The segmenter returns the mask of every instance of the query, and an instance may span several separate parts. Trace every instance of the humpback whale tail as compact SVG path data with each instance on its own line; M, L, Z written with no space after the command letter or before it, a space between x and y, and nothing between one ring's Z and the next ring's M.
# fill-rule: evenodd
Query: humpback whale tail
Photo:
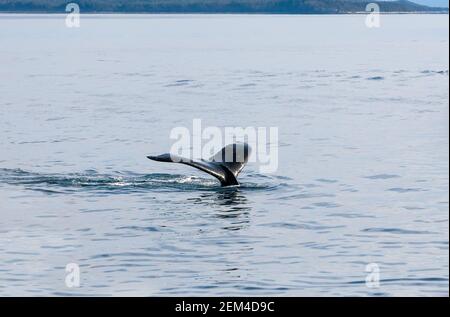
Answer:
M246 143L236 143L234 144L230 144L226 146L208 160L200 159L198 160L185 158L167 153L157 156L147 156L147 158L155 161L177 163L188 165L203 171L217 178L223 186L239 185L237 177L247 162L251 151L250 146Z

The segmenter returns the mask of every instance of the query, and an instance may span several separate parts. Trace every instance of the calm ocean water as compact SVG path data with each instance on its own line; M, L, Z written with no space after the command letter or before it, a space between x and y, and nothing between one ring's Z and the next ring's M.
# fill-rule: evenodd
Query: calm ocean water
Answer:
M82 16L80 29L66 29L63 16L25 16L0 14L0 296L13 295L204 295L441 296L449 294L449 133L448 15L382 15L380 29L367 29L364 16L260 16L210 15L164 16L140 15ZM192 127L192 118L202 118L204 126L279 126L279 168L275 174L263 174L252 164L248 164L240 176L241 188L223 189L208 175L187 167L148 161L146 155L166 152L172 144L168 133L176 126ZM68 288L65 283L67 263L80 265L80 288ZM379 288L366 287L368 263L376 263L381 271Z

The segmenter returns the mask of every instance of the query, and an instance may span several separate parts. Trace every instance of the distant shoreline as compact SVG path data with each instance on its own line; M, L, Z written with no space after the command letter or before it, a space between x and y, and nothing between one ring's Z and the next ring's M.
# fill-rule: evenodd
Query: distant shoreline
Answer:
M202 11L196 12L152 12L144 11L140 12L132 11L85 11L81 10L80 14L99 15L128 14L131 15L278 15L282 16L293 15L343 15L364 14L368 14L371 12L366 11L323 13L316 13L318 12L311 13L305 12L301 13L279 12L220 12L222 11L214 12L206 12ZM403 11L393 12L395 11L380 12L381 15L389 15L400 14L404 15L425 14L449 14L449 10L444 10L440 11ZM40 14L59 15L57 14L65 15L70 12L60 11L4 11L0 10L0 14Z
M448 13L449 9L445 7L432 7L415 3L409 0L396 0L390 1L380 0L258 0L143 0L76 0L72 2L75 6L71 7L71 10L79 10L83 13L98 14L219 14L300 15L330 15L367 14L373 12L403 14ZM0 13L39 13L50 14L67 12L68 0L0 0Z

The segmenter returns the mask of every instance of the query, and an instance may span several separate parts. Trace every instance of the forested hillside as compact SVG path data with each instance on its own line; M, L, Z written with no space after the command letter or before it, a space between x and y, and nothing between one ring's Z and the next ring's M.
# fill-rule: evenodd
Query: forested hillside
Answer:
M365 10L366 4L374 1L348 0L76 0L72 1L62 0L0 0L0 11L19 12L63 12L67 3L73 2L78 3L83 12L137 12L160 13L293 13L339 13L360 12ZM382 12L417 12L444 11L449 9L432 8L401 0L402 1L378 1Z

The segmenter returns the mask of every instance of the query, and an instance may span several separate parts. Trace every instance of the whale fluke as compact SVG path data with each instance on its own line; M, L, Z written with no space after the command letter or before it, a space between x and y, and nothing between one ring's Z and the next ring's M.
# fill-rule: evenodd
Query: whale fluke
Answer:
M156 156L147 156L148 159L161 162L179 163L191 166L203 171L217 178L223 186L240 185L236 178L247 162L251 151L250 146L246 143L237 143L233 144L230 144L226 146L208 160L200 159L199 160L186 158L171 154L168 153Z

